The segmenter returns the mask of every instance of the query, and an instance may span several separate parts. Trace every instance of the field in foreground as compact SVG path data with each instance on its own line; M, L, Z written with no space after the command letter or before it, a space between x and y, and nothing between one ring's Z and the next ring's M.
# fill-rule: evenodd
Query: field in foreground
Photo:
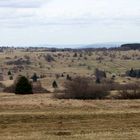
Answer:
M39 95L28 95L22 96L18 95L1 93L0 96L0 140L62 140L91 140L95 139L104 140L137 140L140 138L140 100L109 100L95 101L63 100L52 99L50 95L45 94Z

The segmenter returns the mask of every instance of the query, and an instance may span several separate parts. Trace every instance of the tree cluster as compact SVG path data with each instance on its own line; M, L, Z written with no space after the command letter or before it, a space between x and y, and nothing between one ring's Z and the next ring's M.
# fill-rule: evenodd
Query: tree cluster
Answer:
M140 78L140 69L134 70L132 67L132 69L126 72L126 75L130 77L139 78Z

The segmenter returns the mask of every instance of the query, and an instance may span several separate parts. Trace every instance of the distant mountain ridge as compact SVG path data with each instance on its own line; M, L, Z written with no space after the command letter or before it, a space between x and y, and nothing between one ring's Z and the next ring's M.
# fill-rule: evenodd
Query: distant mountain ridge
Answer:
M115 50L113 49L118 50L140 50L140 43L99 43L95 44L86 44L88 45L84 44L62 44L56 45L58 44L54 45L48 45L50 44L46 45L42 45L42 47L50 48L65 49L69 49L67 48L74 49L93 49L91 50L98 49L104 49L102 48L107 49Z
M39 47L54 48L68 48L77 49L81 49L84 48L82 49L87 48L109 48L113 47L111 48L116 47L120 47L122 43L98 43L94 44L58 44L50 45L52 44L42 45L37 46Z

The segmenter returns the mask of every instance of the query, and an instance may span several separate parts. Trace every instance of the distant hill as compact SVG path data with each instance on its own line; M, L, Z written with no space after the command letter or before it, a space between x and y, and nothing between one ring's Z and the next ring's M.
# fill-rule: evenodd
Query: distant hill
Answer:
M98 50L118 50L122 51L133 50L140 50L140 43L130 43L132 44L128 43L116 42L117 43L113 42L115 43L105 43L89 44L56 44L52 45L50 44L44 45L28 46L15 46L15 48L22 48L23 50L26 49L34 50L34 51L38 49L36 48L43 49L45 50L43 51L50 51L48 50L53 51L58 51L67 50L65 51L72 50L89 50L87 51L93 50L91 51ZM12 47L4 46L0 46L0 52L2 52L6 49L12 48L15 49Z
M113 48L120 47L121 43L100 43L98 44L92 44L83 46L82 48L93 48L97 49L98 48L107 48L107 49L109 48Z
M36 47L40 47L53 48L67 48L76 49L80 49L93 48L93 49L100 48L111 48L120 47L122 43L98 43L94 44L58 44L50 45L52 44L43 45L39 45Z
M122 47L119 47L123 50L140 50L140 43L136 43L132 44L124 44L120 46Z

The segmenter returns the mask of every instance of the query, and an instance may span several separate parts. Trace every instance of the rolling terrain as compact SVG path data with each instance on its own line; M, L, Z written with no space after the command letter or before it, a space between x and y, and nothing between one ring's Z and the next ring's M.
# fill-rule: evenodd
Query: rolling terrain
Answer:
M109 99L103 100L83 100L61 99L57 99L52 95L56 92L51 83L55 80L58 85L58 93L64 88L64 84L68 75L72 76L72 79L78 76L82 76L95 79L95 68L105 71L109 80L113 77L114 82L121 84L127 84L140 82L139 78L135 78L126 76L126 72L132 68L135 69L140 69L140 51L136 50L126 50L128 51L112 50L88 51L83 50L77 51L78 50L62 51L57 51L38 49L32 49L18 48L16 49L7 49L0 53L0 66L1 86L7 87L13 84L18 75L24 75L30 79L35 72L39 78L38 80L43 87L52 92L40 94L42 93L30 95L16 95L13 93L4 93L1 89L0 98L0 140L51 140L91 140L95 139L104 140L139 140L140 134L140 100L113 100ZM10 79L11 75L13 79Z

